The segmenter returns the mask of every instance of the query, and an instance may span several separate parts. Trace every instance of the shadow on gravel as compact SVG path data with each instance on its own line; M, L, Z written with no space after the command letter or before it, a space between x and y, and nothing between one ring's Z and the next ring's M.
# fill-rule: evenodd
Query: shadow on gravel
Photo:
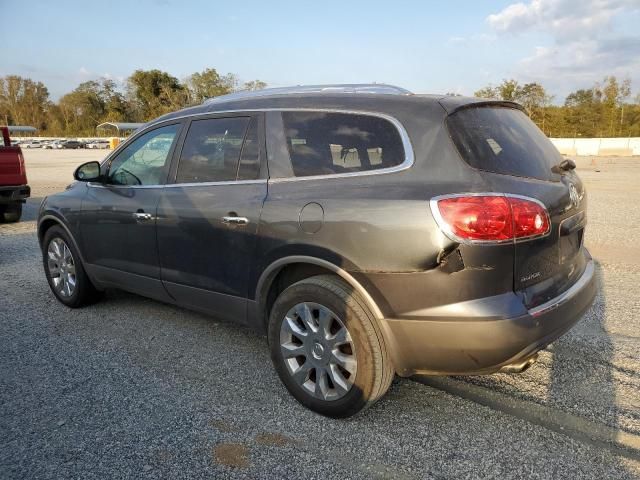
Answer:
M570 346L571 339L563 338L557 340L549 349L552 353L552 360L548 391L548 405L558 406L565 410L575 410L580 402L590 402L596 407L597 417L591 419L618 429L618 409L616 399L616 387L613 369L614 345L606 327L606 302L604 286L605 271L599 261L595 261L598 284L598 292L594 304L575 328L575 335L584 335L598 338L590 345L597 345L597 351L576 351L574 343L573 351ZM616 436L611 429L608 440L612 442L616 440ZM587 346L582 342L578 343L582 346Z

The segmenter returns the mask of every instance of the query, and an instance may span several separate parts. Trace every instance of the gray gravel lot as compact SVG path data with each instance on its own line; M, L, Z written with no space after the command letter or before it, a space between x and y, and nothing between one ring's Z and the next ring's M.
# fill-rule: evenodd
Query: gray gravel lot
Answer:
M213 318L120 292L109 292L102 303L76 311L60 305L47 288L35 235L35 214L40 197L65 188L75 165L102 155L101 151L26 151L26 159L33 195L22 223L0 227L0 478L582 478L640 478L640 230L636 194L640 176L640 159L578 159L579 172L588 185L590 206L587 244L596 258L602 286L595 305L575 328L541 355L541 360L524 374L441 379L430 386L413 379L397 379L386 397L366 412L349 420L330 420L305 410L284 390L271 366L264 337L252 331L218 322Z

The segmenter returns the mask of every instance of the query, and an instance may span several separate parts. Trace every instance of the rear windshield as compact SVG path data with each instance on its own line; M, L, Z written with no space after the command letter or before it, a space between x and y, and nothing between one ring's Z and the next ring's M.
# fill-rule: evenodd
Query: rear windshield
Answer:
M559 180L559 175L552 173L551 168L564 160L550 141L522 111L513 108L495 107L473 107L461 110L448 117L447 122L451 136L462 158L474 168L496 173L547 180Z

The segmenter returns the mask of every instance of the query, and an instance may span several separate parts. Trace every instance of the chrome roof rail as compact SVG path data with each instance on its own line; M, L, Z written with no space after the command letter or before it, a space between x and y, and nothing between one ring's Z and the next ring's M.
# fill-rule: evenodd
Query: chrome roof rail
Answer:
M290 95L312 93L343 94L376 94L399 95L412 95L412 92L397 86L382 84L335 84L331 85L303 85L287 87L272 88L250 91L241 91L208 99L202 103L207 104L252 98L256 98L281 95Z

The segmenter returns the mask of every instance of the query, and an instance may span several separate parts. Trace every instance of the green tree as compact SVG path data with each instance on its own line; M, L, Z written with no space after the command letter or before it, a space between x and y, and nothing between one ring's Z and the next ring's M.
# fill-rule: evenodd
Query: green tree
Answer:
M48 88L41 82L37 82L30 79L14 75L9 75L0 79L0 122L17 125L27 125L34 126L39 129L46 129L47 112L50 105Z
M76 89L62 97L59 101L56 109L52 109L50 113L52 128L59 128L65 133L71 135L94 135L97 124L107 121L126 121L130 119L130 109L122 93L117 90L114 80L102 78L81 83Z
M190 95L192 104L199 104L207 99L230 93L233 89L233 85L227 76L222 76L213 68L208 68L203 71L194 73L188 77L186 82Z
M475 97L483 98L492 99L496 100L501 99L498 91L496 87L490 85L477 90L474 94Z
M257 80L253 80L245 82L243 86L242 90L249 91L261 90L267 87L267 83L264 82L256 79Z
M127 83L128 100L131 104L134 117L139 121L148 121L158 116L183 107L189 104L189 92L177 79L166 72L155 69L150 71L137 70L128 78Z

